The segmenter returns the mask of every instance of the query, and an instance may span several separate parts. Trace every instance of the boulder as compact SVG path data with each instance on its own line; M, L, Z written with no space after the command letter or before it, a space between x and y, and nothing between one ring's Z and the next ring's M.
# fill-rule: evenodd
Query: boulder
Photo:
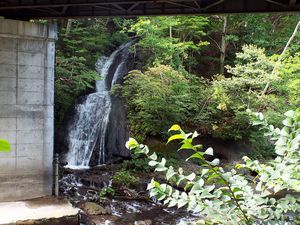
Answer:
M80 208L86 213L89 215L104 215L111 214L111 210L106 209L98 204L94 202L83 202L85 203L81 203L77 206Z

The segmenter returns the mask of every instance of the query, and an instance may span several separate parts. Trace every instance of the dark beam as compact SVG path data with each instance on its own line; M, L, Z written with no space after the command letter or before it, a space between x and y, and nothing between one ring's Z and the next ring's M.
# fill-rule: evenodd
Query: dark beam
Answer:
M187 15L210 14L237 13L272 12L294 12L299 11L300 5L298 0L6 0L4 1L0 1L0 15L9 18L34 18L68 18L85 17L118 16L130 16L153 15Z

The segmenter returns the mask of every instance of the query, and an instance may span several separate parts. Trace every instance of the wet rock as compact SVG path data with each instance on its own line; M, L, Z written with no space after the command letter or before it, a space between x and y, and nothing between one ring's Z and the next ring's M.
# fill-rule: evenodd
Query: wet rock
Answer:
M78 205L79 207L80 208L88 214L91 215L102 215L111 214L111 210L109 211L103 207L97 204L98 203L90 202L83 202L85 203L81 203Z
M134 225L152 225L152 221L149 219L146 220L136 221L135 220Z
M105 209L108 215L111 215L112 213L112 209L108 206L106 206Z

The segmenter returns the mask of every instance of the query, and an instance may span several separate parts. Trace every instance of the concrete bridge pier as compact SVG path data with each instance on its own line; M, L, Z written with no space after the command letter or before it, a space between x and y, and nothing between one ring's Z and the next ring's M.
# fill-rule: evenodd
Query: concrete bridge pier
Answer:
M52 171L53 149L53 133L54 129L53 124L54 86L54 64L55 50L56 30L54 25L36 24L30 22L0 19L0 139L7 139L11 144L11 151L7 153L0 152L0 201L10 201L34 198L40 196L51 195L52 191Z

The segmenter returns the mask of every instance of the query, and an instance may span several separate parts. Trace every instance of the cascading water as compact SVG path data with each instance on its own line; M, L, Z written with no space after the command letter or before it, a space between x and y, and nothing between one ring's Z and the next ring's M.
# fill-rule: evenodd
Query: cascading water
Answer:
M69 127L68 138L69 151L66 158L68 165L66 166L73 168L82 168L89 167L90 161L94 151L98 151L98 165L105 164L107 132L113 102L109 92L112 85L116 84L127 72L127 68L126 66L129 53L128 48L133 44L130 41L129 43L122 45L108 57L101 57L96 64L96 70L101 76L101 80L96 81L96 92L85 96L83 102L75 106L75 115L73 120Z

